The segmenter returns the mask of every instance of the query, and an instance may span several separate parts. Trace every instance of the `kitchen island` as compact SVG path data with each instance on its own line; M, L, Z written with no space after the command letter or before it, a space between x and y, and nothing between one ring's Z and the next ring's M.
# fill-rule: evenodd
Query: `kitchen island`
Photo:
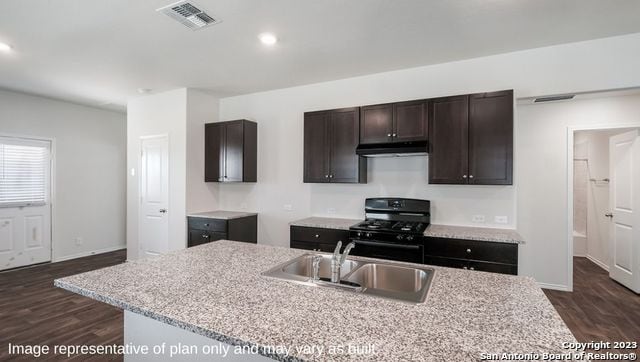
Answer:
M176 335L184 333L225 345L253 347L262 356L278 360L384 360L477 361L486 353L568 353L562 346L562 342L575 342L575 339L536 283L532 278L436 267L431 289L424 304L413 304L328 288L312 287L266 277L260 274L275 266L306 252L299 250L227 241L220 241L150 258L55 280L55 286L125 309L125 343L137 341L127 327L131 321L148 326L157 325L176 330Z

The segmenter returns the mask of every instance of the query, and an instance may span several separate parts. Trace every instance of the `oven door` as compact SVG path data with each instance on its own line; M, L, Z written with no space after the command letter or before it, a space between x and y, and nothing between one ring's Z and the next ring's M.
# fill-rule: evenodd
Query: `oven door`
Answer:
M359 256L376 258L406 262L423 263L423 246L415 244L408 244L394 243L352 239L356 244L355 248L352 249L351 254Z

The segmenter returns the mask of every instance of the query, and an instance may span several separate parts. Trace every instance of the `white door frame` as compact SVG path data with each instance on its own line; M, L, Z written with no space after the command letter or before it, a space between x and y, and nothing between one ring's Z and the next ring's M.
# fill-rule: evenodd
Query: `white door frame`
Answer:
M138 197L137 198L137 231L136 235L137 243L137 258L141 257L142 246L140 240L142 213L141 200L142 180L141 176L142 164L142 145L144 140L164 138L167 140L168 156L169 168L171 165L171 141L168 133L163 133L159 134L147 135L138 137L137 162L137 176L138 180L137 193ZM170 173L167 180L168 190L171 190L171 179ZM170 197L167 199L168 209L171 210ZM171 221L169 218L168 223L168 233L171 227Z
M55 190L56 170L56 139L47 137L35 136L22 134L4 133L0 133L0 137L23 139L27 139L50 142L50 162L49 189L50 223L51 256L50 262L54 262L58 261L55 252L54 229L56 225L55 215L56 195L54 191Z
M567 194L567 215L568 219L567 238L568 241L567 246L568 258L567 263L568 279L567 291L573 292L573 234L574 222L573 213L574 191L573 185L574 171L572 166L574 155L574 132L579 131L602 130L610 130L630 128L640 128L640 120L633 123L620 123L606 124L575 126L567 126L567 178L566 180L568 193Z

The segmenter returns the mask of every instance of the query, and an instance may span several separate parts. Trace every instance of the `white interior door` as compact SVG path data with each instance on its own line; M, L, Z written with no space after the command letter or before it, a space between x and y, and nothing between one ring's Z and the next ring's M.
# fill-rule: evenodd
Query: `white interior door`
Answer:
M51 211L50 198L51 176L51 141L9 137L0 137L0 270L8 269L51 261Z
M168 218L169 164L168 137L164 136L141 137L140 189L140 201L139 236L140 258L168 252L168 244L169 222Z
M640 294L640 147L639 132L636 130L611 137L610 142L610 196L611 212L606 215L610 217L610 246L611 254L610 277L636 292Z

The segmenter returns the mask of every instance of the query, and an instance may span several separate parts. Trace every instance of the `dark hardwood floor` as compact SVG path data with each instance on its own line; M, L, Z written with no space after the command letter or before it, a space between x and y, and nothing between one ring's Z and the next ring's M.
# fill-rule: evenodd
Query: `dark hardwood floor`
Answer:
M43 344L51 346L73 344L106 345L123 343L123 312L119 309L67 291L54 287L53 280L62 277L122 263L126 258L126 250L111 252L62 262L47 264L0 273L0 361L11 360L34 360L26 357L19 358L8 355L8 344L38 345ZM81 361L122 360L121 356L95 356L91 358L79 355L71 359ZM59 356L38 357L38 360L67 360Z
M123 343L123 314L121 310L93 300L53 287L53 279L113 265L124 262L127 253L123 250L68 261L5 272L0 272L0 361L15 359L30 360L34 358L19 358L8 356L8 343L19 344L46 344L52 346L58 344L77 344L106 345ZM543 291L580 342L603 341L640 341L640 297L609 278L606 272L585 258L574 258L574 293L547 290ZM90 357L78 355L71 359L80 361L123 360L120 356L98 356ZM37 360L64 360L59 356L48 356Z
M604 341L616 342L627 341L640 341L640 296L609 278L607 272L586 258L574 257L574 289L573 293L550 290L543 290L579 342ZM631 352L630 350L621 350L616 352L626 353Z

